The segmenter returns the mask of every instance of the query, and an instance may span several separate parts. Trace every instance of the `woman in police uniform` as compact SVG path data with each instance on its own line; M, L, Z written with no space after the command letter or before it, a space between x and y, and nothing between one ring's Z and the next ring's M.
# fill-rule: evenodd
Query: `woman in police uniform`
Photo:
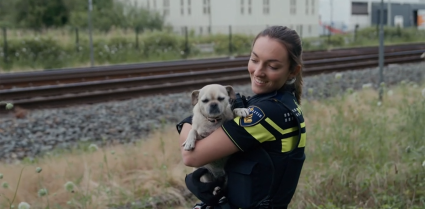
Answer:
M228 181L226 191L217 198L209 196L203 196L206 190L210 195L210 189L220 185L223 181L206 184L199 182L199 177L204 170L198 170L186 177L187 187L202 201L215 205L220 197L224 195L227 201L221 208L287 208L294 194L305 158L304 150L306 138L305 124L300 106L302 90L302 49L300 37L295 31L283 26L272 26L259 33L253 43L250 59L248 63L248 71L250 75L252 91L255 96L238 103L249 108L250 114L246 117L239 117L227 122L220 128L204 139L197 142L196 147L192 152L181 149L184 165L192 167L199 167L223 157L231 155L225 168ZM189 117L178 124L177 129L180 134L180 142L184 142L191 127L191 118Z

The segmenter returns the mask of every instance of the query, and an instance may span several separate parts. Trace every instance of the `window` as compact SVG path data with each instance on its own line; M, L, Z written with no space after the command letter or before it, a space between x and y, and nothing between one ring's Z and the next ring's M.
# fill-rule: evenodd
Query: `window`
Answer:
M351 9L351 14L354 15L367 15L368 13L368 3L366 2L352 2Z
M203 13L206 14L210 14L210 0L203 0Z
M315 13L315 1L317 0L310 0L311 2L311 14L314 15Z
M180 0L181 11L181 15L184 15L184 0Z
M311 36L312 30L312 25L308 25L308 32Z
M153 7L155 11L156 9L156 0L153 1Z
M263 0L263 14L269 14L270 12L270 4L269 0Z
M241 14L244 14L244 0L241 0Z
M191 15L191 0L187 0L187 2L188 6L187 4L188 10L188 15Z
M309 13L309 0L305 0L306 3L305 12L307 16Z
M148 0L147 3L147 9L150 10L150 0Z
M169 0L163 0L163 15L165 16L169 15L170 11L170 4Z
M251 14L252 12L251 6L252 4L252 0L248 0L248 14Z
M296 14L296 0L290 0L290 14Z

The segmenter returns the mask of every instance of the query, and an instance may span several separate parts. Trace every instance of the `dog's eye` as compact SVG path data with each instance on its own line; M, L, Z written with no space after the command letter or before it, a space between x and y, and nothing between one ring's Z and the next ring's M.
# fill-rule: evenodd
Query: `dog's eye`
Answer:
M222 101L226 98L222 97L218 97L219 102L220 101Z
M206 103L210 101L207 99L202 100L203 103Z

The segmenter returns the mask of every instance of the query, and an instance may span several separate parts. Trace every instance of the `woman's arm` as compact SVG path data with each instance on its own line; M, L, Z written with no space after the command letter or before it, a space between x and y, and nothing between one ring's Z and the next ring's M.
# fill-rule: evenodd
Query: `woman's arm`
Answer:
M191 151L186 151L181 145L181 150L183 161L186 166L195 167L199 167L219 159L230 155L240 150L237 147L225 133L221 127L212 133L207 137L201 140L197 140L196 143L195 149ZM185 123L181 131L179 139L182 145L186 139L188 134L191 129L191 124Z

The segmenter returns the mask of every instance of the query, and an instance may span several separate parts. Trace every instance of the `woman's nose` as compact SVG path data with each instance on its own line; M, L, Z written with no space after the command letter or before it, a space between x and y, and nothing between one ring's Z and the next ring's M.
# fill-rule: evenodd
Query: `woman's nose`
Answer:
M263 76L264 74L262 65L257 65L254 70L254 75L257 76Z

